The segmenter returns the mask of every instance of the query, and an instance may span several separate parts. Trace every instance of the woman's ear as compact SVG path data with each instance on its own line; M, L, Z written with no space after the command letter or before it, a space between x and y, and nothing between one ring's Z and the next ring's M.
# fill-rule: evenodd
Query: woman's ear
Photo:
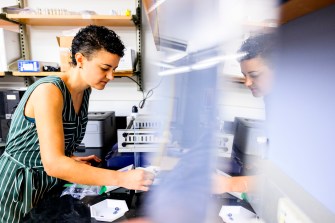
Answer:
M75 58L77 63L77 66L80 68L82 68L84 59L84 55L83 54L78 52L78 53L75 54Z

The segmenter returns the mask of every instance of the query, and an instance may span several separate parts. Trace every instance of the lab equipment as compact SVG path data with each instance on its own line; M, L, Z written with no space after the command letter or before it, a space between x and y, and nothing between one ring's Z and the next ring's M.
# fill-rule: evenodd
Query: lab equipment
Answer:
M81 156L86 156L94 154L101 158L105 156L109 148L116 142L116 138L115 113L114 111L102 111L98 112L88 112L88 122L86 128L86 132L80 147L76 149L74 155Z
M24 91L10 90L1 90L0 93L0 142L5 141L6 141L7 136L10 126L11 118L20 100L24 93Z
M23 72L39 72L41 71L41 67L39 61L29 60L19 60L18 63L18 71Z
M158 148L158 144L160 143L160 137L158 136L157 129L161 127L162 123L162 120L148 115L138 115L134 120L134 116L127 116L127 128L131 129L118 129L117 133L118 141L118 152L156 152ZM132 126L128 124L132 122Z
M18 71L23 72L30 72L53 71L59 71L59 67L57 63L51 62L45 62L33 60L18 60Z
M259 161L263 159L267 156L268 148L268 140L265 128L265 121L240 117L235 117L235 129L233 145L232 157L240 166L241 171L239 174L247 175L251 174L255 174L259 169Z
M245 118L239 117L235 117L235 135L233 144L235 152L240 153L244 155L259 156L264 156L266 151L265 148L268 140L265 131L265 125L264 121L260 120Z

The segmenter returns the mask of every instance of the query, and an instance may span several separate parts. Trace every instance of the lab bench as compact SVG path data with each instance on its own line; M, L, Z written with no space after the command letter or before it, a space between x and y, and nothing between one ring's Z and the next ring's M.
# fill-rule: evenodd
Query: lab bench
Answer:
M62 190L58 190L53 192L53 193L43 200L24 218L23 223L47 222L74 223L99 223L104 221L99 221L91 217L90 212L90 206L95 204L106 199L114 199L125 200L128 206L129 210L124 216L115 220L114 222L117 222L137 217L141 217L145 215L141 208L141 205L146 196L146 192L135 193L133 190L128 190L123 188L119 188L111 192L100 195L92 196L87 196L80 200L76 199L69 195L60 196Z
M47 222L74 223L103 223L102 222L90 217L90 206L106 199L114 199L125 200L129 209L123 217L117 219L112 222L118 222L140 217L145 217L146 213L143 208L145 201L151 192L145 192L135 193L134 191L120 188L112 192L95 196L88 196L80 200L73 198L69 194L59 198L61 191L56 192L47 198L45 199L26 216L23 223ZM245 201L239 199L229 194L225 193L218 195L212 195L211 198L214 204L213 206L211 220L212 223L223 223L222 219L218 215L223 204L224 205L241 206L251 211L253 211L250 205Z
M57 222L64 223L68 222L75 223L98 223L102 222L95 219L91 218L90 207L91 206L106 199L114 199L126 201L129 211L126 212L124 216L112 222L118 222L139 217L145 217L147 213L144 210L144 204L149 195L157 190L160 185L152 185L149 192L142 192L136 193L132 190L128 190L124 188L120 188L105 194L93 196L87 196L80 200L76 199L69 195L67 195L60 197L61 193L65 188L61 187L50 194L35 207L26 217L23 222L25 223L44 222ZM252 208L248 202L237 198L227 193L223 194L215 195L210 195L210 197L213 201L213 206L211 210L212 215L211 218L211 223L223 223L222 219L218 216L222 205L241 206L253 212ZM218 167L222 170L226 169L226 165ZM166 172L161 172L161 176ZM240 174L236 173L234 174L238 175Z

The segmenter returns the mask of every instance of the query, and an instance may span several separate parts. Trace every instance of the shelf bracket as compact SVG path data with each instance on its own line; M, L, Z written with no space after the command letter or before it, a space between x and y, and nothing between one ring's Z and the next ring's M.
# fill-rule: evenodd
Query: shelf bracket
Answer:
M142 11L141 2L142 1L138 1L138 5L136 9L136 16L133 16L133 20L137 28L137 55L136 72L134 72L136 75L137 81L139 85L138 87L138 91L143 91L142 72L142 62L141 58L142 34L142 14L141 9Z

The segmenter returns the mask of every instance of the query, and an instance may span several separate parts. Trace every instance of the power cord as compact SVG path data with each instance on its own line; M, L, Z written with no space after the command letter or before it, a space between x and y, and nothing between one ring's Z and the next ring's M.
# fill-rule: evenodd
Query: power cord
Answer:
M124 76L128 78L134 82L138 85L140 89L142 89L140 84L135 80L130 77L126 76Z
M163 78L161 78L158 84L147 92L145 96L145 93L142 89L143 99L139 102L139 106L138 106L141 110L144 107L146 100L152 96L153 94L153 90L159 87L161 83ZM128 78L137 84L140 88L141 90L141 87L139 83L130 77L126 76Z
M162 78L161 78L158 84L147 92L147 93L144 97L144 91L142 91L143 95L143 99L139 102L139 108L142 109L144 107L146 100L152 96L153 94L153 90L159 87L162 81Z

